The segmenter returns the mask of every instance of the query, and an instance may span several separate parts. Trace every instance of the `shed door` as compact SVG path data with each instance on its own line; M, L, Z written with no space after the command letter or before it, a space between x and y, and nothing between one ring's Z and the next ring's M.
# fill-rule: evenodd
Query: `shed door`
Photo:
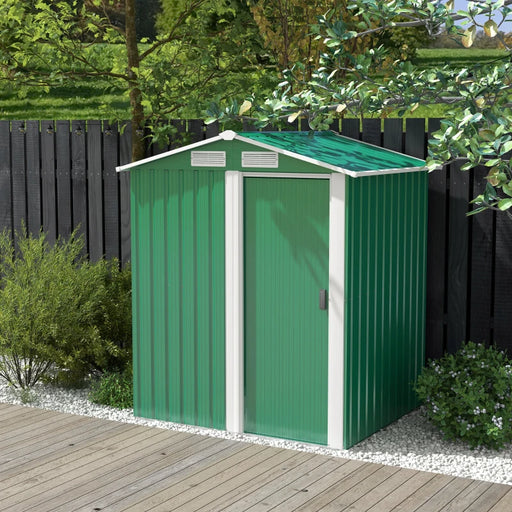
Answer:
M329 221L329 180L321 179L244 177L244 249L245 299L244 314L245 338L245 432L323 444L327 444L327 372L328 322L327 309L320 309L319 291L328 287Z

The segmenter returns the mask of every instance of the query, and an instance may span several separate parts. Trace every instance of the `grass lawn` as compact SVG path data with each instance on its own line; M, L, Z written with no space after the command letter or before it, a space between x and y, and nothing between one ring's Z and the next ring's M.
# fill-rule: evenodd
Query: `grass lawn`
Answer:
M121 90L111 90L106 92L101 88L84 82L77 82L77 86L55 87L48 94L35 88L28 92L27 96L21 98L11 90L0 90L0 119L9 120L27 120L50 119L60 120L77 119L84 120L110 118L113 113L123 118L129 118L129 102L123 98Z
M445 65L448 60L456 67L462 68L468 65L472 65L477 61L481 63L491 63L503 58L509 59L509 54L505 50L497 49L488 49L464 48L454 49L444 48L442 49L421 49L417 51L417 55L414 62L417 66L426 68L436 66L440 66Z

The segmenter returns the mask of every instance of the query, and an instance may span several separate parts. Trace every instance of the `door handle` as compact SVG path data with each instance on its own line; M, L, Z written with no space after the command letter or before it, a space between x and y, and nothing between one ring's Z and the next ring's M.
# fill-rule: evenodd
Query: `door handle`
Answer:
M327 291L324 289L323 289L319 291L319 308L322 310L326 310L327 308Z

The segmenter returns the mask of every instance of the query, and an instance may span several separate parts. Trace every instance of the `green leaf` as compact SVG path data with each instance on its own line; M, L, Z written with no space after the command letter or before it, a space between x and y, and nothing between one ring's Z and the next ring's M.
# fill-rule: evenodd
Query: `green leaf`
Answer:
M500 155L502 155L512 150L512 141L509 141L504 144L503 145L500 151Z
M511 197L512 197L512 182L507 183L503 184L502 189L504 193Z
M301 113L301 111L298 111L292 114L288 117L288 123L292 123L298 118Z
M498 202L498 208L502 211L504 211L512 207L512 198L505 198L507 199L503 199Z

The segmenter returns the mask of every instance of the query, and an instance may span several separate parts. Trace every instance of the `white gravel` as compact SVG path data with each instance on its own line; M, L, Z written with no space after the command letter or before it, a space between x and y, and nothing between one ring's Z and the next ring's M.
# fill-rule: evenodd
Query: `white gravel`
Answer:
M227 432L135 417L131 409L120 410L91 403L87 398L88 390L70 390L38 385L32 393L30 406L63 412L159 428L261 444L372 462L401 467L512 485L512 445L499 452L484 449L472 451L461 443L454 443L443 440L441 434L424 418L421 409L407 415L348 450L336 450L309 444L244 434L233 434ZM22 404L20 393L0 382L0 403Z

